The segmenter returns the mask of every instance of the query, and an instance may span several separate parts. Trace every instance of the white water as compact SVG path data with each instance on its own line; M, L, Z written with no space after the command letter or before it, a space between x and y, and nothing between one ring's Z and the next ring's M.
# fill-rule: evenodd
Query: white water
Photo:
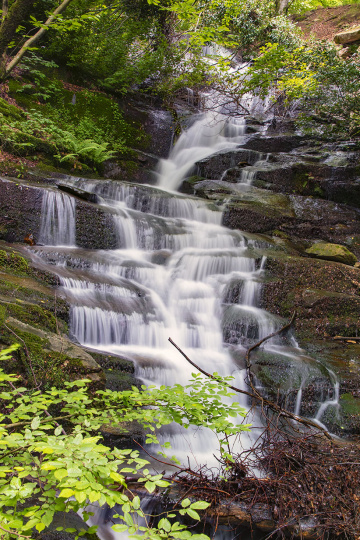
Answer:
M228 150L234 149L244 142L245 132L245 120L241 118L237 119L233 119L221 114L212 112L208 112L200 115L189 129L184 130L170 154L168 159L161 160L158 171L159 175L158 185L163 188L169 190L175 190L179 188L184 178L190 175L194 167L195 163L215 153L225 149Z
M42 203L42 216L41 227L39 235L39 242L44 244L58 246L71 246L75 245L75 200L68 195L60 192L46 191L45 190Z

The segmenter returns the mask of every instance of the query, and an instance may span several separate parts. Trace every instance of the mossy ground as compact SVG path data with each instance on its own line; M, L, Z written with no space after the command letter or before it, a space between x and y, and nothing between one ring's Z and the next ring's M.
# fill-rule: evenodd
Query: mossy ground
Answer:
M24 71L9 80L2 92L6 99L0 98L0 172L27 178L27 171L35 167L51 173L51 169L80 172L84 175L101 174L104 157L112 156L129 166L129 173L138 164L133 160L130 148L147 149L148 139L140 122L130 118L126 119L116 99L112 96L96 90L68 84L62 80L59 70L38 67Z

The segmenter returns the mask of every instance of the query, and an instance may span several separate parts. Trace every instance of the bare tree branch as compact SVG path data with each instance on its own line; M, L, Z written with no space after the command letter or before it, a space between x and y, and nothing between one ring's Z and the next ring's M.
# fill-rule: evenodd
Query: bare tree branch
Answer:
M176 348L189 363L204 375L225 385L236 392L250 397L255 400L260 402L262 410L265 406L266 407L276 413L280 417L292 420L308 428L315 429L325 435L328 439L332 440L332 436L326 430L310 419L306 419L298 416L286 410L275 403L261 396L254 386L251 381L252 374L250 378L250 384L253 392L249 392L238 388L205 371L192 361L170 337L169 342ZM252 351L269 339L284 332L290 328L294 321L297 313L295 311L288 323L280 329L266 337L248 349L245 357L247 364L249 373L250 366L249 358Z
M8 76L13 69L17 66L28 49L34 45L45 33L49 28L54 21L57 16L63 12L72 0L63 0L61 4L54 11L43 25L34 36L30 37L24 44L20 50L7 66L6 65L5 72L5 76Z

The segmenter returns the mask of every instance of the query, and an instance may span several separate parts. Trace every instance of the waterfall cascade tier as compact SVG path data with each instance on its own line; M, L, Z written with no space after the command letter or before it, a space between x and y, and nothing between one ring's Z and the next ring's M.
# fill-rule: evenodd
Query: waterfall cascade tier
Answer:
M245 122L226 119L220 115L218 120L208 114L197 117L187 131L181 135L168 160L162 160L159 167L159 186L155 187L112 181L67 177L63 182L96 195L102 209L109 212L117 237L118 249L108 250L82 249L76 246L75 199L66 194L45 190L40 238L45 245L32 248L33 256L59 275L62 289L71 306L70 332L82 345L116 355L124 355L136 362L136 375L146 383L164 384L187 383L193 369L168 342L169 336L198 364L204 366L207 371L234 375L238 386L245 387L243 362L239 361L246 348L278 329L283 322L261 308L261 292L265 275L266 257L264 249L272 247L266 241L222 226L222 207L213 202L184 196L173 192L200 159L236 149L245 141ZM194 432L186 439L182 431L172 430L170 437L175 451L184 458L191 453L198 463L211 462L215 443L206 432ZM286 344L278 337L268 340L261 354L281 356L292 362L305 355L294 342ZM336 406L338 394L335 390L335 397L329 396L317 412L316 419L320 423L324 411L330 406ZM253 172L248 166L238 181L240 185L251 183ZM301 412L302 379L294 405L297 413ZM255 167L258 161L264 161L265 156L254 153L250 155Z

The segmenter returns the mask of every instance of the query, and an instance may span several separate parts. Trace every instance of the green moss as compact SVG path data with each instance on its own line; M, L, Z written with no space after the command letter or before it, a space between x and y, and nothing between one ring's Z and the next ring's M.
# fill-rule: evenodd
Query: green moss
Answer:
M6 310L5 306L0 305L0 328L4 323L6 314Z
M41 329L46 329L52 332L56 332L57 327L55 318L53 314L48 310L34 304L28 304L24 306L17 304L7 304L7 313L22 322L37 327Z
M47 389L53 386L61 387L65 381L70 380L70 374L72 371L71 359L64 354L48 350L49 343L47 339L44 339L29 332L21 330L8 324L9 328L14 331L15 335L5 330L2 334L2 338L5 344L19 343L23 346L15 353L13 361L6 364L5 370L9 372L17 372L22 378L22 383L31 386L35 384L40 384L43 389Z
M351 393L346 393L340 396L340 403L342 410L345 415L355 415L360 416L360 400L356 398L354 398Z
M4 115L6 117L10 117L17 120L21 120L25 118L26 118L26 116L24 112L20 109L15 106L10 104L6 101L4 99L0 98L0 114Z
M6 269L10 269L14 272L18 274L28 274L30 270L27 260L15 253L8 253L4 250L0 250L0 268L2 267Z

